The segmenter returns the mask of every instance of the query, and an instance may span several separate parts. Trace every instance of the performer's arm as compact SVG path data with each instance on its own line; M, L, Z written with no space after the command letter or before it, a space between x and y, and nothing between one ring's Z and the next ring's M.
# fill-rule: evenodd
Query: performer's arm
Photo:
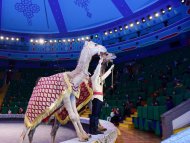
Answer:
M114 65L113 65L108 69L110 70L106 70L108 71L101 77L102 81L106 79L110 74L112 70L114 67Z
M93 79L97 77L98 76L100 76L101 69L101 65L103 61L103 59L101 59L100 58L99 63L96 68L92 77L91 78Z

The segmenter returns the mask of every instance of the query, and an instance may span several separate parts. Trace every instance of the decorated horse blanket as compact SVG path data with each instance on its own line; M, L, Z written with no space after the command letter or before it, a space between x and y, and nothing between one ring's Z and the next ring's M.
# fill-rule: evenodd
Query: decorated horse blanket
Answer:
M30 99L28 103L28 106L25 115L25 123L26 127L33 129L34 128L45 119L49 117L54 113L59 111L59 115L58 113L55 114L57 119L61 122L60 123L64 124L69 120L68 115L63 105L63 99L65 94L73 94L77 97L79 97L79 95L77 95L77 93L83 96L84 94L84 98L80 97L77 101L78 109L82 108L85 105L90 101L92 94L91 88L86 83L82 83L78 88L80 89L76 90L76 87L73 87L66 73L59 73L48 77L44 77L40 78L38 82L34 88ZM75 89L75 91L72 90Z

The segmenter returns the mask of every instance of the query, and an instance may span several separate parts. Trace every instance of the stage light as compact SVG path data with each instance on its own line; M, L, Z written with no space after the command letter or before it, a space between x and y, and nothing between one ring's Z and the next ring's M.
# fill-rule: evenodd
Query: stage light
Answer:
M6 37L6 40L9 40L9 37Z
M35 40L36 43L38 43L38 40Z
M108 32L104 32L104 35L108 35Z
M16 41L19 41L19 38L16 38Z
M132 23L131 22L130 27L133 27L135 25Z
M87 35L86 39L89 40L89 37Z
M120 26L119 29L121 32L123 30L122 26Z
M181 3L185 3L185 0L181 0Z
M82 38L81 38L83 42L85 40L83 36Z
M64 38L63 40L64 44L66 41Z
M149 20L152 20L153 18L150 14L148 17Z
M50 44L51 43L54 41L50 40Z
M161 13L164 14L165 14L165 10L163 9L161 9Z
M125 25L125 29L128 29L128 25Z
M74 42L75 40L73 37L72 41Z
M12 37L11 40L14 41L16 39Z
M115 28L114 31L115 32L119 31Z
M39 43L42 44L44 44L44 39L39 39Z
M76 40L80 41L82 39L79 38Z
M2 35L0 38L2 40L4 40L4 37Z
M68 43L69 42L72 40L68 39Z
M110 29L109 33L112 34L112 31Z
M139 25L141 23L138 21L136 21L136 24Z
M98 38L98 35L95 35L95 38Z
M33 42L35 41L32 39L30 39L31 44Z
M157 12L153 15L155 15L155 17L159 17L160 14Z
M142 18L142 21L143 23L146 22L145 18Z
M57 41L58 40L54 40L55 44Z
M168 11L171 11L172 9L172 7L170 6L168 6Z

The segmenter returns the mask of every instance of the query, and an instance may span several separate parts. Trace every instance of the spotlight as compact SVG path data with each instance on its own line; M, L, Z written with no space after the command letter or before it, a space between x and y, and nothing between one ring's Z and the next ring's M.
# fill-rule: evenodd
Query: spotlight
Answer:
M95 35L95 38L98 38L98 35Z
M0 38L2 40L5 38L2 36Z
M19 41L19 38L16 38L16 41Z
M9 37L6 37L6 40L9 40Z
M125 29L128 29L128 25L125 25Z
M72 40L68 39L68 43L69 42Z
M122 26L120 26L119 29L121 32L123 30Z
M31 43L35 41L33 40L32 38L30 41Z
M38 43L38 40L35 40L36 43Z
M54 41L50 40L50 44L51 43Z
M130 27L133 27L135 25L132 23L131 22Z
M112 34L112 31L110 29L109 33Z
M82 39L79 38L76 40L80 41Z
M16 39L12 37L11 40L14 41Z
M181 0L181 3L185 3L185 0Z
M167 7L169 12L170 11L172 10L172 7L170 6Z
M153 15L155 15L155 17L159 17L160 14L157 12Z
M81 38L83 42L85 40L83 36L82 38Z
M164 14L165 14L165 10L163 9L161 9L161 13Z
M58 40L54 40L55 44L57 41Z
M72 41L74 42L75 40L73 37Z
M64 44L66 41L64 38L63 40Z
M115 32L119 31L115 28L114 31Z
M89 38L87 35L86 39L88 40Z
M153 18L150 14L148 17L149 20L152 20Z
M108 32L104 32L105 35L108 35Z
M44 39L39 39L39 43L42 44L44 44Z
M139 25L141 23L138 21L136 21L136 24Z
M145 18L142 18L142 21L143 23L146 22Z

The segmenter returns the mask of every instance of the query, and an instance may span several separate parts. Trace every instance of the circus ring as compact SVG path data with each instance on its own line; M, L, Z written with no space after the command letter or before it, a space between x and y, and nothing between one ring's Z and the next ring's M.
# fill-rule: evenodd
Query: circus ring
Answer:
M1 114L0 117L0 143L18 143L20 135L24 126L23 121L24 115L5 114ZM111 123L107 121L101 120L100 119L101 124L108 129L104 134L98 135L92 135L92 136L87 143L104 143L108 142L110 143L114 143L117 137L117 128ZM79 142L75 131L73 126L71 122L63 126L60 126L56 136L56 143L77 143ZM50 135L51 129L51 125L47 125L41 124L36 130L35 135L34 133L33 143L51 143L51 139ZM89 124L89 120L90 119L81 117L81 122L83 125L85 131L88 132ZM24 143L29 143L28 141L28 137L26 137L24 141Z

